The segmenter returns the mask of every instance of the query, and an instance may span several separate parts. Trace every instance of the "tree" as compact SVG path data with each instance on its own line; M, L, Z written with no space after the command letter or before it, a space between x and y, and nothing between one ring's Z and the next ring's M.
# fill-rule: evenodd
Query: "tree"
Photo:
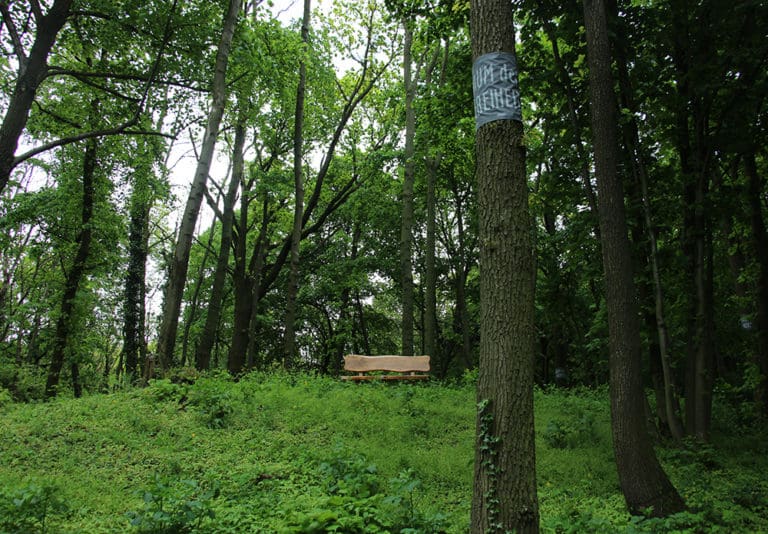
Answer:
M490 53L503 52L505 96L516 101L516 114L478 126L476 134L476 173L478 185L479 216L481 313L477 429L471 528L472 533L514 531L520 533L538 532L538 505L536 493L533 409L533 288L534 278L523 133L516 79L511 81L509 74L516 72L513 12L512 3L503 0L485 1L472 0L471 5L471 31L476 110L476 117L487 93L478 95L479 85L486 76L475 72L479 58ZM488 77L498 80L500 69L488 73Z
M413 67L412 63L413 21L407 18L403 22L405 34L403 46L403 82L405 90L405 144L403 156L404 160L400 244L400 275L402 296L401 355L414 355L414 341L413 336L414 324L414 293L412 251L412 235L414 223L415 148L414 143L416 124L415 112L413 108L416 90L412 72Z
M618 146L617 141L618 121L611 69L611 58L604 0L583 0L587 41L592 125L594 141L595 168L598 184L598 202L605 281L605 295L608 317L610 358L609 362L613 443L620 483L630 512L636 514L650 509L654 516L664 516L684 510L684 503L659 464L645 426L644 413L645 400L642 383L640 329L635 297L631 250L627 232L623 188L617 173Z
M56 37L67 21L73 0L55 0L44 15L38 2L32 3L31 18L36 24L34 40L28 54L25 52L19 29L11 15L8 2L0 3L3 21L12 38L14 51L18 62L18 73L13 91L0 128L0 194L8 184L12 170L16 166L15 155L19 139L27 123L28 115L38 88L48 73L48 57L55 43Z
M212 88L212 100L200 155L186 205L183 212L177 240L169 270L168 281L165 291L162 318L158 340L157 350L161 365L165 368L169 367L173 360L181 303L188 267L193 235L200 209L223 114L226 101L226 74L230 49L236 25L241 8L241 0L230 0L227 11L224 17L221 35L217 51Z
M306 60L309 44L310 0L304 0L304 8L301 28L302 54L299 65L299 77L297 86L294 122L293 151L294 159L293 163L294 185L295 194L294 199L294 216L291 240L289 275L286 310L284 341L284 367L289 368L294 366L298 356L296 348L295 327L299 270L300 250L304 204L303 164L304 122L304 103L306 91L306 81L307 75Z

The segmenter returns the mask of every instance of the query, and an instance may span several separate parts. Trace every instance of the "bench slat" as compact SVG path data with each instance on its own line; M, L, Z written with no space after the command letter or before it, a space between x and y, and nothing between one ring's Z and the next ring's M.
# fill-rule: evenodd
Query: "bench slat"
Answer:
M379 356L347 355L343 357L345 362L344 367L346 371L358 372L379 371L404 372L428 372L430 369L430 356L393 356L389 355ZM410 378L417 375L402 375L402 379ZM354 379L359 377L347 377Z

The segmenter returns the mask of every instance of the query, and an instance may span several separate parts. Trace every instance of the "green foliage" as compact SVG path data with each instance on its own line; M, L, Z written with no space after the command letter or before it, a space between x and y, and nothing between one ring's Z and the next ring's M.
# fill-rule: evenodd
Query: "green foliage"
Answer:
M148 489L140 491L144 506L141 511L130 511L126 514L136 532L158 534L183 534L197 531L206 519L214 518L213 503L219 496L218 484L214 483L206 487L201 486L198 481L185 479L181 480L168 479L156 476L153 485Z
M10 405L13 401L12 395L8 390L1 386L0 387L0 409L4 408L5 406Z
M466 532L469 516L477 409L474 384L352 384L325 377L277 372L248 374L237 381L207 373L197 377L192 385L157 379L144 389L125 389L112 394L29 404L14 403L4 406L0 434L0 489L29 486L22 473L41 481L38 485L59 488L50 495L69 506L68 514L48 508L48 532L99 534L124 531L225 533L260 532ZM629 517L620 491L610 445L607 389L553 390L535 391L538 489L543 532L758 532L768 530L768 483L762 473L768 469L765 432L741 430L737 441L723 429L707 448L692 442L682 449L659 447L660 459L691 508L691 513L663 520ZM551 421L563 422L572 413L591 420L591 430L572 445L558 450L547 445L546 429ZM218 401L226 405L224 418L210 415ZM223 419L223 428L208 422Z
M151 380L149 385L144 394L159 402L172 401L179 402L186 396L188 388L186 385L175 383L168 378L164 378L162 379L155 379Z
M211 378L200 378L189 390L188 404L196 408L202 421L209 429L223 429L228 423L235 410L237 399L227 380Z
M337 457L320 465L320 470L328 495L307 512L294 515L283 532L300 533L340 532L357 533L395 532L412 534L444 532L445 517L440 514L424 514L415 506L415 494L421 483L414 476L413 470L406 470L390 480L385 489L375 465L370 463L363 455L355 454L348 457Z
M13 491L0 489L0 533L29 534L50 532L50 519L62 516L67 513L68 507L61 497L60 491L56 486L32 483Z
M557 449L572 448L576 448L581 446L594 444L596 440L595 429L595 419L590 413L577 409L570 413L568 418L562 418L549 421L542 435L545 442L549 447Z

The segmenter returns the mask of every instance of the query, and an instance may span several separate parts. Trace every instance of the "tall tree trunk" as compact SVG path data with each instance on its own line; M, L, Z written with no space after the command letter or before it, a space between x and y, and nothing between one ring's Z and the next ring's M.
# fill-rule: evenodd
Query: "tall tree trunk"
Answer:
M757 295L757 315L758 349L755 355L755 362L760 375L755 392L755 400L760 411L764 416L768 416L768 235L763 217L763 185L761 177L758 172L754 152L750 152L744 156L744 167L748 182L747 191L751 230L756 259L758 264Z
M255 331L257 322L256 318L260 296L260 282L263 272L266 239L269 221L269 206L268 195L265 191L262 203L262 218L259 233L250 258L246 263L247 240L245 230L248 224L248 200L245 191L241 200L240 219L238 237L235 241L235 263L233 275L234 303L233 331L228 360L228 370L234 374L242 372L246 365L252 367L256 359Z
M54 341L45 390L45 396L50 399L56 395L61 372L66 358L70 336L72 332L76 298L82 280L87 270L87 264L90 253L92 238L92 223L94 208L94 181L97 158L96 154L98 146L96 139L91 139L86 142L86 148L83 161L83 177L81 227L76 239L77 249L74 260L66 276L60 312L56 325ZM82 395L82 389L79 379L79 371L77 362L74 358L70 358L73 385L76 398Z
M146 278L146 263L148 255L149 220L151 201L146 176L140 176L138 170L131 198L128 255L129 253L128 266L125 279L125 299L123 311L123 358L127 379L132 383L136 383L140 376L139 363L141 359L145 336L144 325Z
M623 188L617 173L618 148L617 143L618 120L611 70L610 48L604 3L600 0L583 0L584 7L596 173L598 185L598 201L605 282L605 294L609 328L611 413L613 444L620 484L630 513L637 514L649 509L654 516L663 516L683 510L684 503L659 464L645 425L645 398L642 384L640 327L633 280L631 249L627 233Z
M425 261L425 279L424 283L425 291L424 326L424 353L437 360L441 359L437 353L437 341L438 333L436 292L437 280L435 250L436 236L436 183L440 160L439 156L426 160L427 178L426 205L427 211L426 215L427 219Z
M295 329L300 253L300 245L303 227L304 187L302 174L304 106L306 87L306 61L303 55L299 65L299 79L297 89L295 112L293 144L293 161L295 196L294 217L291 244L288 288L287 295L284 338L283 343L283 361L285 368L291 369L295 364L298 358ZM301 31L302 42L304 46L303 53L308 53L309 41L310 8L311 0L304 0L304 10Z
M414 145L415 129L415 113L413 106L415 95L415 86L412 75L412 60L411 53L413 37L413 31L410 21L403 21L405 33L403 56L403 74L405 93L405 115L406 121L405 130L404 165L402 199L402 210L400 244L400 271L402 296L401 301L402 306L401 329L401 354L406 355L414 355L414 290L412 256L412 235L414 220L415 149Z
M480 126L476 133L476 167L479 207L481 323L477 422L471 526L472 533L515 532L522 534L539 532L539 516L536 489L533 407L534 327L534 272L522 121L506 119L492 121ZM471 0L471 33L473 62L488 53L504 52L506 72L504 89L507 97L517 99L516 68L508 68L515 55L513 4L504 0ZM475 93L476 113L484 95ZM494 72L493 78L497 80L501 72Z
M48 58L59 32L67 21L73 0L55 0L44 17L35 17L37 26L33 43L28 58L21 49L16 50L19 63L18 75L0 129L0 194L6 188L15 164L14 159L19 139L26 126L30 109L39 85L48 74ZM10 20L4 18L6 23L11 24Z
M708 296L712 294L712 280L708 277L707 262L709 255L707 244L712 240L708 214L704 208L709 186L709 159L711 152L708 141L706 104L694 85L696 77L697 59L711 57L709 39L704 39L696 43L692 43L690 12L687 5L679 2L671 4L671 22L674 29L673 56L676 72L676 99L675 120L676 140L683 180L683 253L686 259L687 292L690 302L686 344L687 348L685 382L685 421L687 434L707 441L709 433L713 376L713 347L712 328L714 324L712 303ZM696 24L711 24L710 20L700 20Z
M685 432L680 415L680 404L675 388L670 360L670 338L667 326L664 302L664 295L659 264L657 241L652 216L648 186L649 179L644 152L640 144L638 127L635 117L636 107L629 78L628 65L621 43L615 42L613 47L617 55L618 71L621 105L632 112L623 130L625 145L629 155L634 175L640 187L640 191L644 225L649 246L648 257L652 274L655 318L658 341L658 355L661 371L663 397L656 403L664 408L664 419L673 438L679 440L683 438ZM614 19L618 19L618 9L615 0L608 0L607 4ZM620 35L618 27L612 35Z
M204 193L226 100L226 74L230 49L241 6L241 0L230 0L227 12L224 19L221 37L217 52L212 89L212 101L200 154L187 202L182 216L178 237L170 267L164 299L162 318L158 341L158 354L162 368L167 368L172 364L184 287L185 286L193 235Z
M196 369L205 370L209 368L211 354L220 320L231 247L234 217L234 207L239 186L242 182L244 166L243 151L245 140L245 114L241 112L235 130L235 140L233 150L233 169L228 188L223 203L220 244L207 311L206 321L196 350L195 361Z

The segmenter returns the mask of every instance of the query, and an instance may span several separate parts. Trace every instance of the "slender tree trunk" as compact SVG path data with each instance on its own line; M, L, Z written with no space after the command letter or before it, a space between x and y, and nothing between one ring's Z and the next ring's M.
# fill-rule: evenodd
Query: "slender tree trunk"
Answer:
M67 21L73 0L55 0L44 17L38 18L34 41L28 57L23 56L23 50L16 50L19 61L19 73L0 128L0 194L6 188L15 164L14 159L19 139L26 126L30 109L39 86L48 74L48 57L54 45L57 35Z
M170 267L165 294L158 344L158 353L162 367L167 369L172 364L184 287L185 286L193 235L204 193L221 120L226 102L226 74L230 48L241 6L241 0L230 0L227 12L225 16L215 64L212 92L212 102L199 159L187 202L183 213L178 237Z
M757 285L757 314L758 348L754 358L760 377L755 392L755 400L760 411L764 416L768 416L768 234L763 216L763 185L761 177L758 173L754 152L749 152L744 159L744 167L748 182L747 188L751 230L755 253L758 266Z
M300 252L300 245L303 227L304 187L302 174L304 106L306 87L306 62L303 56L299 65L299 77L296 102L293 140L295 201L293 226L291 244L289 278L287 296L283 350L284 366L289 369L294 366L298 358L295 329ZM301 31L301 35L304 46L304 53L308 53L309 41L310 7L311 0L304 0L304 10Z
M648 258L652 273L654 305L663 394L662 403L665 413L664 419L673 438L679 440L683 438L685 432L680 415L680 405L675 389L670 361L670 338L665 319L664 295L659 264L657 241L653 223L648 186L648 173L640 143L637 123L632 112L624 129L624 141L628 151L635 177L640 187L641 200L644 224L649 247ZM621 106L635 113L636 109L632 93L627 65L621 46L617 43L614 47L617 52ZM615 0L609 0L611 11L618 16Z
M667 478L656 457L650 437L645 426L645 398L642 385L640 326L636 305L632 266L632 256L627 231L622 184L617 174L617 133L618 121L611 69L610 49L604 2L600 0L583 0L586 30L596 175L598 184L598 206L601 230L602 252L605 275L605 293L609 327L611 412L613 443L620 485L630 512L636 514L652 508L652 515L665 516L685 509L683 501Z
M243 149L245 142L245 115L241 112L235 131L235 139L233 151L233 169L223 206L219 252L213 278L213 282L207 309L206 321L196 350L195 361L197 369L204 370L209 368L211 354L220 320L232 240L234 213L234 207L239 186L242 182L244 166Z
M61 372L66 358L73 326L76 299L80 284L87 270L87 264L90 253L92 238L92 223L94 208L94 185L95 171L97 164L97 151L98 145L96 139L91 139L86 142L86 148L83 161L83 186L81 228L76 240L77 250L72 266L66 276L60 312L56 325L54 342L45 390L45 397L50 398L56 396ZM74 391L77 398L82 395L82 389L79 380L79 371L76 359L70 355L70 361Z
M471 518L471 533L497 532L537 533L539 529L538 503L536 493L533 405L534 330L533 323L534 272L522 122L518 120L495 120L479 127L476 133L476 167L479 207L481 321L477 427L475 449L474 484ZM513 11L513 3L503 0L471 0L471 33L473 61L488 53L500 52L515 56ZM512 82L507 77L507 91Z
M413 108L413 104L415 97L415 87L412 77L412 61L411 52L413 37L413 31L410 21L403 21L405 32L403 58L403 75L405 91L405 116L406 120L405 131L404 168L402 198L402 210L400 244L400 270L402 295L401 340L401 351L403 355L414 355L414 290L412 256L412 235L414 220L415 149L414 145L415 129L415 112Z
M436 360L440 360L437 350L438 327L437 322L437 301L436 297L437 289L437 280L435 250L436 236L436 182L440 161L440 157L430 158L426 161L427 175L427 189L426 193L427 221L425 260L425 283L424 336L424 354L429 355Z

